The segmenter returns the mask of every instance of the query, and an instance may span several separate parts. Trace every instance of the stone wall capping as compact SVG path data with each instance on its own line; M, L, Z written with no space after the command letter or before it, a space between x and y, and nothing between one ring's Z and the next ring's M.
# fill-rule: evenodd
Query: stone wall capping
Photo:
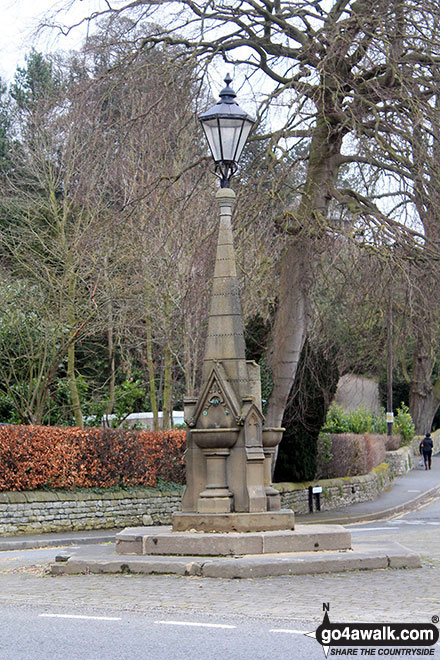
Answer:
M58 493L55 491L47 491L35 490L33 491L28 491L24 493L27 502L31 503L34 502L50 502L59 501Z
M160 496L163 497L171 497L176 499L180 501L182 494L183 490L182 492L170 490L164 490L166 491L161 491Z
M98 500L102 499L103 495L99 493L97 493L93 491L88 492L87 490L76 491L76 497L77 501L83 501ZM104 496L107 498L107 495Z
M130 498L132 495L132 493L124 489L117 489L109 491L108 495L110 499L116 500L120 500ZM101 499L103 496L101 493L100 495Z
M73 502L77 500L75 491L69 490L59 490L57 491L51 491L51 493L56 494L59 501L62 502Z
M23 503L27 502L26 493L24 492L12 491L7 492L8 498L8 502L11 503Z
M279 482L272 485L281 493L306 490L311 486L321 486L324 488L328 488L354 484L368 483L372 477L372 473L379 472L385 472L389 471L389 467L386 463L382 463L367 474L363 475L358 475L328 479L318 479L313 481L301 482Z

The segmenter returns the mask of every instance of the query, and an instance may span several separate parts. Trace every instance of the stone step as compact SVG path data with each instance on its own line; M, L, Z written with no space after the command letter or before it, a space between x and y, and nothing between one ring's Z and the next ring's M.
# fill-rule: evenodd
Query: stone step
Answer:
M306 552L338 550L346 550L351 548L351 533L339 525L297 525L295 530L283 530L262 532L236 533L173 532L169 526L127 528L116 535L116 553L121 554L189 556L224 556Z
M116 555L112 546L97 546L78 549L75 554L60 557L58 562L51 565L51 573L55 575L88 573L101 574L174 574L182 576L195 576L217 578L253 578L286 575L296 575L393 568L419 568L421 564L419 555L404 548L399 544L391 542L377 549L366 543L356 543L351 550L339 551L328 551L248 555L237 557L205 557L187 556L183 557L134 555Z

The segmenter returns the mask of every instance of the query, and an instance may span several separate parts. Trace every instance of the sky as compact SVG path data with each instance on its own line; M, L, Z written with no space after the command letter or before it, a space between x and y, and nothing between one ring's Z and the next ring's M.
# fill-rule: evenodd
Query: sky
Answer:
M84 30L77 29L72 36L66 37L49 31L37 38L35 34L37 26L45 15L66 5L69 0L0 0L0 75L3 80L10 82L13 77L16 67L24 64L24 56L34 46L38 51L45 52L58 49L73 49L78 48L84 35ZM103 4L103 0L76 0L68 15L69 22L75 22L80 18L99 8Z
M7 83L12 82L17 66L25 65L25 55L34 47L39 51L43 53L59 50L76 50L80 48L86 35L86 26L75 29L67 38L55 30L45 30L41 36L36 34L38 26L46 16L64 8L70 4L72 6L68 13L61 13L59 20L66 25L72 25L93 12L105 8L105 0L0 0L0 78ZM240 71L234 71L233 67L222 64L217 68L214 64L210 70L210 74L214 97L217 98L217 94L224 85L223 80L227 72L234 76L234 88L240 97L240 102L250 114L255 114L255 106L252 88L243 89L240 83L243 79L240 75ZM252 81L255 90L261 88L263 84L254 74ZM125 4L124 0L112 0L112 5Z

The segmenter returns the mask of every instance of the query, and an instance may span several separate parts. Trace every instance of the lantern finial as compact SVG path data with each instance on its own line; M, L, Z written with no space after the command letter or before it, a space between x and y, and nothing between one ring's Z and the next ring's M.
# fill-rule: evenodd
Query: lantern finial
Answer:
M220 93L219 95L221 100L217 103L225 102L223 103L235 103L234 99L236 98L236 94L234 90L230 86L231 81L232 83L232 78L228 72L224 80L225 84L226 82L226 86Z

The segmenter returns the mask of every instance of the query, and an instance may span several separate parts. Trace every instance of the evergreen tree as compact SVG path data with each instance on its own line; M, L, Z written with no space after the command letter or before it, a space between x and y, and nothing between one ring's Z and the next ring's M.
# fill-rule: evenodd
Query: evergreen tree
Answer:
M3 174L8 171L11 165L12 131L12 126L10 102L6 86L0 78L0 173Z
M321 347L314 347L307 340L302 351L294 386L292 389L283 419L283 425L286 429L279 449L274 481L281 481L300 482L314 479L317 467L317 443L320 430L325 420L328 408L335 394L339 375L335 361L331 355L327 355Z
M52 64L40 53L33 49L25 58L26 65L23 67L17 67L13 83L10 90L11 96L15 101L19 109L27 112L31 112L35 111L42 101L54 100L61 84L61 80L55 73Z

